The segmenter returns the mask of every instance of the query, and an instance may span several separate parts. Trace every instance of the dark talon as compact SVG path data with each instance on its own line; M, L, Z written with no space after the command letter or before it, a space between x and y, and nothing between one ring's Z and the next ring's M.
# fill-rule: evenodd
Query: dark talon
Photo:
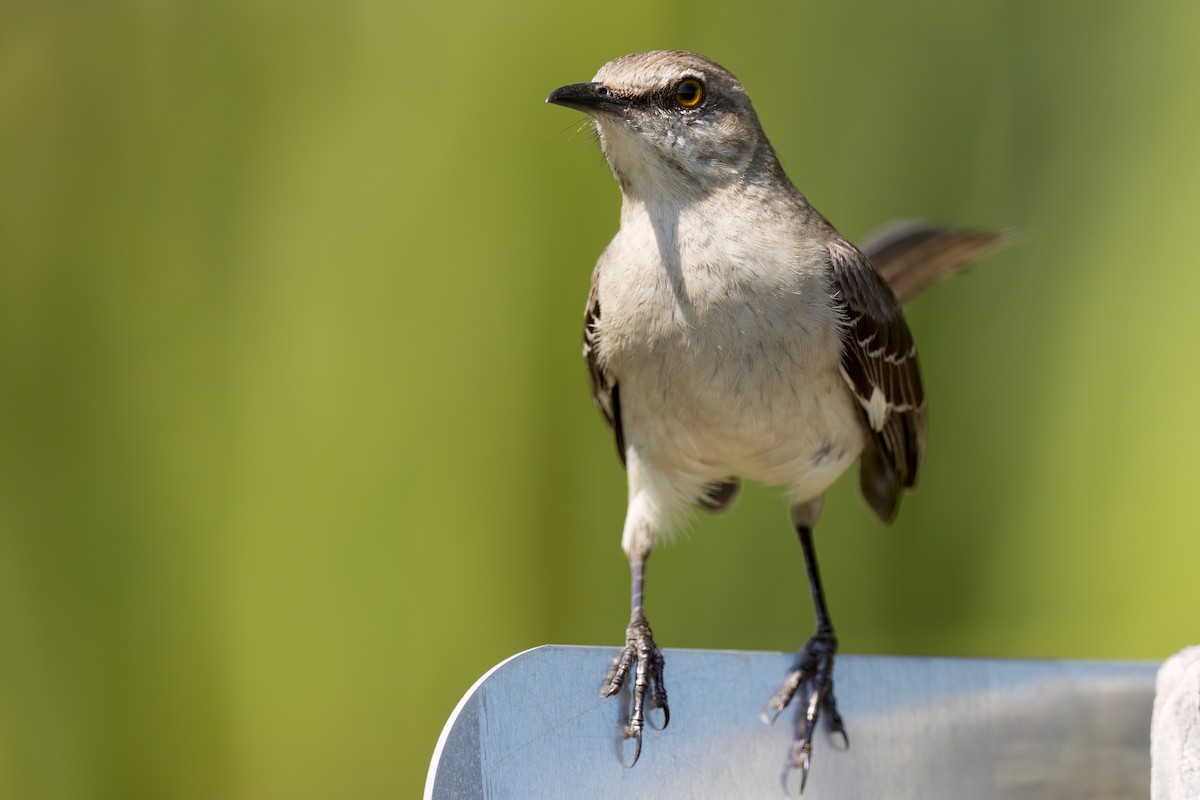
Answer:
M812 753L811 741L797 742L793 750L793 768L800 769L801 773L800 794L804 792L809 774L811 762L811 751Z
M627 726L626 731L626 737L634 739L635 745L635 751L632 760L626 765L631 768L636 765L640 757L642 749L642 733L640 729L636 731L636 733L631 735Z
M665 705L659 705L657 700L657 698L651 708L660 708L663 712L663 721L661 726L651 726L658 730L664 730L668 727L670 720L670 713L669 708Z
M848 750L850 746L848 735L845 730L843 720L837 708L832 688L832 681L830 681L830 689L826 697L825 707L827 724L831 734L837 734L841 736L842 740L842 750Z

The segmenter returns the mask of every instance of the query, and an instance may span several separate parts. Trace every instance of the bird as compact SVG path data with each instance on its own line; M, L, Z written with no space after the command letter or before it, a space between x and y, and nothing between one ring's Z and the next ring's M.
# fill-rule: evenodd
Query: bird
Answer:
M680 528L694 508L720 513L734 504L743 481L784 488L806 567L817 625L763 712L771 722L800 694L804 705L789 759L804 788L811 766L813 736L820 720L850 745L833 686L838 642L818 568L813 535L826 489L857 462L860 489L870 508L887 524L896 518L903 495L915 487L926 455L927 406L917 351L894 286L908 298L1007 240L1005 232L960 230L907 224L875 245L892 272L886 277L794 188L764 132L746 90L733 74L705 56L675 49L623 55L605 64L591 80L552 90L545 102L586 113L622 195L619 228L594 267L584 315L583 348L595 404L611 429L627 475L628 501L621 542L631 575L631 612L624 643L605 674L601 694L612 697L632 678L631 705L622 735L635 743L630 767L640 758L648 711L659 708L664 728L671 722L662 656L645 611L645 566L654 547Z

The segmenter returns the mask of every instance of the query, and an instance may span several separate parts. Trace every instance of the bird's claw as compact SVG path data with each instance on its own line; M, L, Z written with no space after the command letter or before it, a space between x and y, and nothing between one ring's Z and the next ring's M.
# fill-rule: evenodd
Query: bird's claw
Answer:
M791 755L791 768L801 771L800 792L804 791L811 764L813 748L812 740L818 721L823 714L830 732L841 736L844 748L848 749L849 741L833 690L832 670L838 642L831 631L820 630L804 645L793 668L766 706L762 715L765 722L772 723L791 702L801 687L808 687L807 703L799 724Z
M843 721L836 707L836 698L826 705L826 724L830 734L841 736L841 750L848 750L850 746L849 737L845 730Z
M635 766L641 755L643 739L642 728L639 726L636 730L631 732L632 726L628 725L625 728L625 735L626 739L631 739L635 742L635 747L632 759L628 763L629 767Z
M650 626L642 614L636 613L631 620L626 632L626 646L617 655L610 666L601 691L602 696L609 697L619 692L632 669L634 676L634 682L631 713L624 729L624 738L635 740L634 754L629 766L637 763L642 749L643 729L646 722L646 696L649 691L649 709L661 708L663 712L663 723L659 729L665 729L670 722L670 712L663 677L664 659L653 638Z
M800 794L804 793L810 768L812 748L811 741L798 741L794 743L792 755L792 768L801 770Z
M804 671L800 668L795 668L788 675L780 687L768 702L761 715L763 722L769 725L774 723L782 712L790 703L793 697L806 678Z

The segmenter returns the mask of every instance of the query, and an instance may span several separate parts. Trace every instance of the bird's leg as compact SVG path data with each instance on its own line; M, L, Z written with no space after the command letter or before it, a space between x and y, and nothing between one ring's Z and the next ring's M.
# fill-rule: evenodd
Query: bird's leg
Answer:
M641 757L642 731L645 723L646 693L650 694L650 708L662 708L664 718L661 728L666 728L670 719L667 695L663 680L664 659L653 639L652 632L643 610L644 573L648 552L634 552L629 555L632 590L631 617L626 633L626 645L616 656L610 666L601 693L606 697L616 694L622 687L631 669L635 670L632 709L624 732L626 737L635 740L635 750L630 767Z
M801 688L806 687L807 696L803 722L798 729L792 752L792 767L801 770L801 793L805 786L811 761L813 736L818 721L824 713L827 725L833 733L840 734L847 748L849 742L834 694L832 673L838 642L826 604L812 539L812 531L819 505L818 500L815 509L793 508L793 515L804 556L813 600L817 628L798 654L794 666L768 704L763 717L769 722L773 722Z

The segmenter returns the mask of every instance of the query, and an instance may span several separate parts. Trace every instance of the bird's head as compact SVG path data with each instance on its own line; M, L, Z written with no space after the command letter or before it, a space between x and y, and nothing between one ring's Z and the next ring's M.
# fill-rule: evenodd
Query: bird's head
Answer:
M590 82L559 87L547 97L547 102L583 111L593 119L605 156L624 193L634 197L705 194L719 187L752 178L757 170L779 170L746 91L732 74L706 57L683 51L655 51L622 56L604 65Z

